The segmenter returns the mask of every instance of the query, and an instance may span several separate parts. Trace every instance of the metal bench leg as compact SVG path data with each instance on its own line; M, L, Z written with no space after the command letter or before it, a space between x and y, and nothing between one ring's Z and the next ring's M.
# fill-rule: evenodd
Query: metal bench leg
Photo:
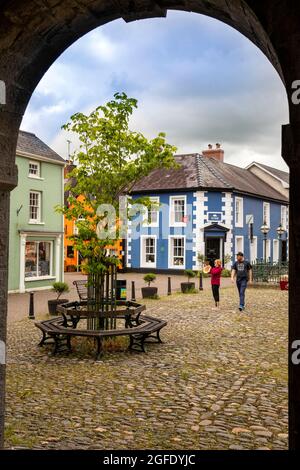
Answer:
M140 343L141 348L143 353L146 353L144 346L145 341L147 337L147 335L142 335Z
M163 343L163 342L160 337L160 331L162 330L158 330L157 333L157 337L158 343Z
M71 344L71 336L67 336L67 346L70 353L72 351Z
M131 350L135 351L142 352L146 353L144 346L144 344L145 340L148 335L146 334L138 334L136 335L130 335L130 343L128 349ZM140 348L140 351L138 351L137 347Z
M59 349L59 345L60 341L58 336L60 336L56 334L54 335L53 336L55 344L53 352L53 355L56 355L58 353Z
M46 334L43 330L42 332L43 336L39 344L37 345L41 347L42 346L43 346L45 341L47 337L46 338Z
M96 360L98 360L102 357L103 353L102 348L102 342L100 337L96 337L97 345Z

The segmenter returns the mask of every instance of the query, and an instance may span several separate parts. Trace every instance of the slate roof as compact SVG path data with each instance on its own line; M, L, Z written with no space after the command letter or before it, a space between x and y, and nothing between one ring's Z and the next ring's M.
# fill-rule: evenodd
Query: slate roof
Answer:
M37 157L43 157L58 163L65 164L65 160L61 157L41 140L34 134L20 130L17 143L17 148L16 153L23 152L31 154Z
M289 183L289 173L278 169L273 168L269 166L259 163L256 164L258 165L265 169L276 176L286 183L290 184ZM255 161L254 163L256 163Z
M162 192L178 190L217 190L230 191L257 196L264 198L288 202L287 198L260 179L248 170L237 166L221 162L213 158L205 157L199 154L188 154L186 155L175 155L175 161L180 164L180 168L176 169L158 169L153 171L148 176L141 179L135 186L133 190L134 193L149 192Z

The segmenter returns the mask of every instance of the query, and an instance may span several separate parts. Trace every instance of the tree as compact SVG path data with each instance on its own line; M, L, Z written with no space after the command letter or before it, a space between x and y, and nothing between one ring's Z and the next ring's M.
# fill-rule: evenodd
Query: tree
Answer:
M71 192L68 201L68 205L58 208L69 220L77 220L78 235L73 236L74 246L87 261L85 268L88 274L96 276L107 270L109 265L118 261L106 255L106 247L120 237L120 231L126 231L125 222L117 222L120 212L125 208L120 206L120 200L124 202L125 194L127 203L125 209L127 218L131 219L129 208L132 202L131 193L134 186L139 179L150 174L153 169L160 168L171 168L177 166L174 159L175 147L167 143L165 133L159 133L153 140L148 140L143 134L129 129L129 120L137 106L137 100L129 97L124 93L116 93L113 100L104 105L98 107L88 115L81 113L74 114L62 128L78 135L80 143L80 149L73 154L77 167L70 172L68 176L72 182L68 188ZM141 198L133 202L150 206L150 198ZM76 198L81 194L85 198Z

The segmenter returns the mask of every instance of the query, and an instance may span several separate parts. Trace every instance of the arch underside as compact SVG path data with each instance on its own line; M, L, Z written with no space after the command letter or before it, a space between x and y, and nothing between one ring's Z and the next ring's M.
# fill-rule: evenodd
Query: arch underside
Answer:
M264 53L282 78L288 92L290 117L291 124L284 127L283 138L283 157L292 168L290 185L291 191L289 247L289 256L294 261L290 265L289 321L290 345L300 338L300 319L299 314L300 294L299 283L300 261L300 199L298 191L300 176L300 106L296 106L291 103L290 92L293 81L300 80L300 1L293 0L126 0L0 0L0 80L4 81L6 86L6 104L0 107L0 297L0 340L5 342L6 336L8 250L9 215L9 192L17 185L17 170L14 163L17 138L21 120L31 96L37 84L54 61L73 43L82 36L93 29L118 18L122 18L127 22L145 18L158 17L165 17L168 10L178 10L203 14L217 19L231 26L248 38ZM300 373L297 366L289 362L290 435L290 448L300 448ZM3 441L4 402L5 365L0 363L0 448Z
M283 76L279 61L269 37L256 16L244 0L160 0L156 2L149 0L66 0L62 1L52 0L5 1L0 19L0 49L2 53L0 57L0 76L7 84L7 106L18 104L18 112L23 113L34 89L47 70L60 54L75 41L86 33L99 26L116 19L122 18L127 22L153 17L165 17L168 10L178 10L208 15L226 23L239 31L257 45L271 62L282 78Z

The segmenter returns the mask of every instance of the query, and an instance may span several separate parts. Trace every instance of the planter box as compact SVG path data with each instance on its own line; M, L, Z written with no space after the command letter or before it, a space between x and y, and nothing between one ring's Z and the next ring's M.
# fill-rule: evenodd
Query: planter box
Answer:
M70 301L67 299L55 299L53 300L48 300L48 306L49 314L52 315L57 315L57 306L60 304L66 303Z
M158 289L157 287L145 287L141 288L142 293L142 297L145 298L149 298L153 297L157 295Z
M194 290L195 288L195 283L187 282L183 283L181 283L181 292L183 293L187 293L191 290Z
M68 265L67 268L67 272L76 272L76 266L72 265Z
M280 289L283 290L288 290L289 287L288 286L289 282L287 281L282 281L284 280L280 281Z

